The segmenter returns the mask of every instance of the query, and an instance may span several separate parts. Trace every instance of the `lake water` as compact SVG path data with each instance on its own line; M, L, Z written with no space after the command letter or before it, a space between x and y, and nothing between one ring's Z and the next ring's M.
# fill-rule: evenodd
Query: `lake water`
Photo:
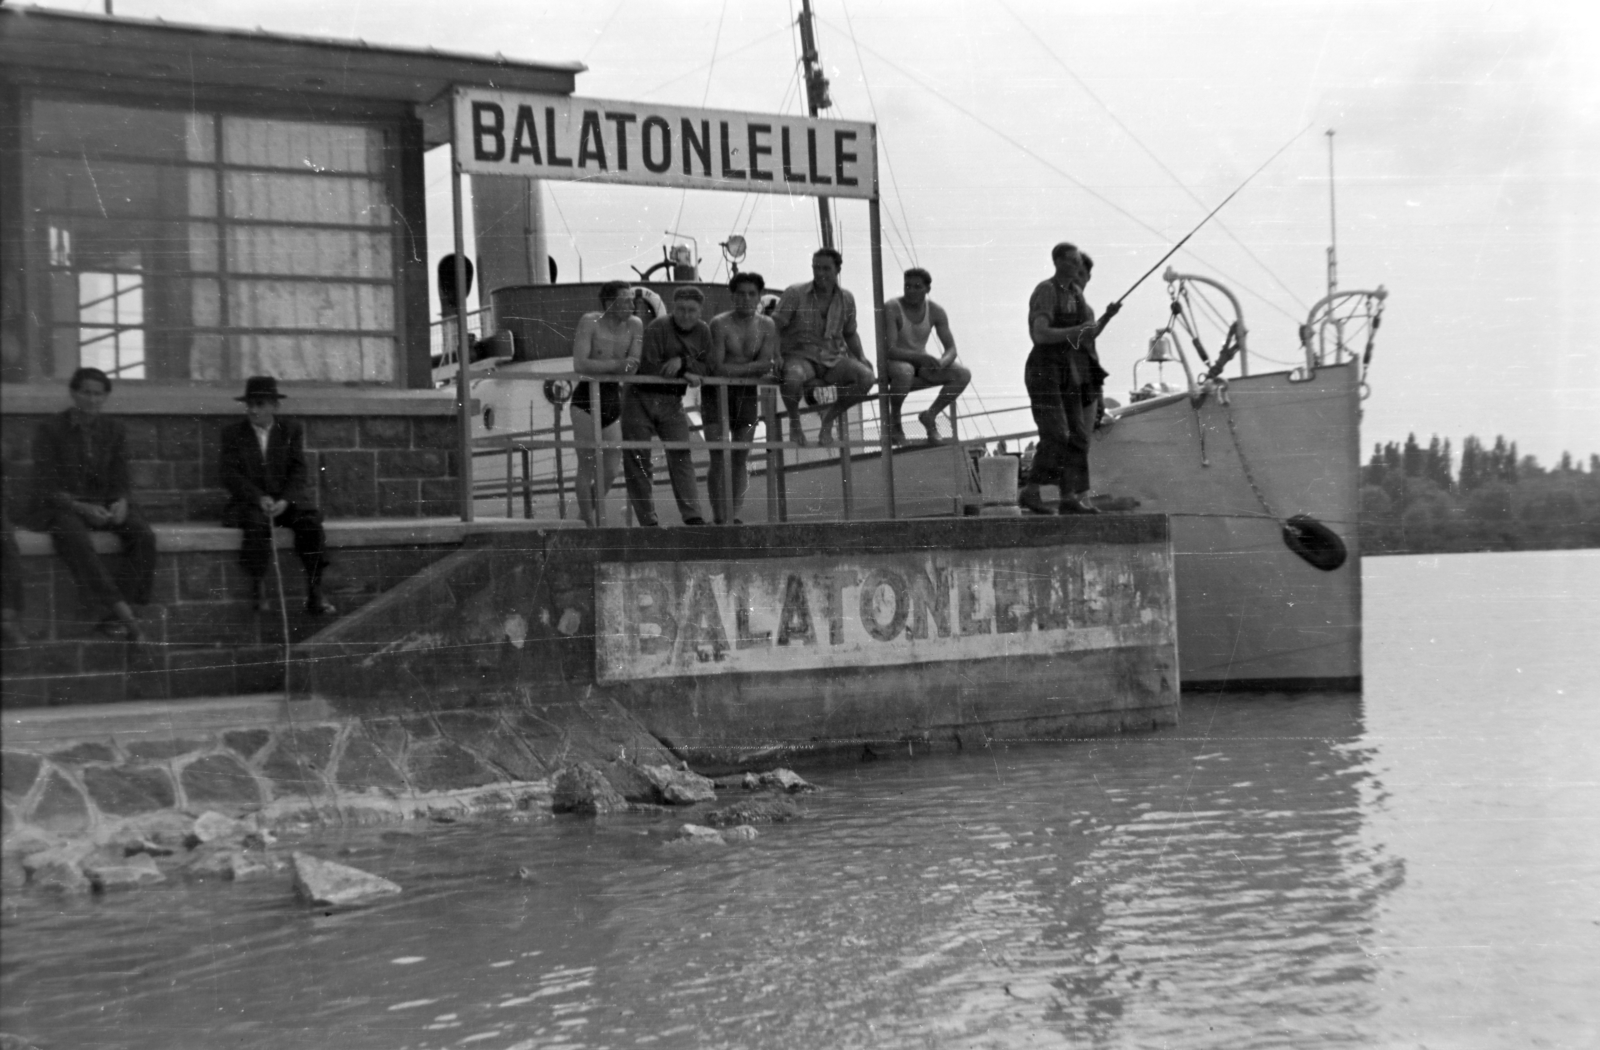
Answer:
M320 918L293 904L280 881L164 888L70 903L14 894L4 910L0 1029L58 1048L765 1047L1600 1047L1600 551L1369 559L1366 563L1366 694L1186 697L1180 727L1139 736L865 764L813 773L826 790L806 800L807 818L729 848L679 852L660 843L663 820L642 816L327 836L317 849L401 882L406 894L376 907Z

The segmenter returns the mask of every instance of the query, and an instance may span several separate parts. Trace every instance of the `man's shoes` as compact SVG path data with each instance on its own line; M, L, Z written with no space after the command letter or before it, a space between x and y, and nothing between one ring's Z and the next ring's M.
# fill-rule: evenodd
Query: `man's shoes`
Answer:
M1057 511L1061 515L1097 515L1102 512L1088 501L1087 497L1069 497L1061 500Z
M319 592L313 590L308 596L305 609L308 615L317 616L331 616L336 614L337 610L334 605L323 598Z
M808 441L802 424L796 420L791 420L789 430L789 443L803 447L808 446Z
M897 446L907 443L908 439L901 425L897 423L891 427L890 437L892 444Z
M1043 501L1038 485L1030 484L1022 487L1019 492L1018 505L1025 510L1035 514L1044 515L1054 515L1058 512Z
M927 443L932 444L942 444L942 440L937 423L937 416L925 411L917 417L925 429L927 436Z
M708 523L701 517L693 517L684 519L683 524L686 526L704 526Z
M826 446L836 444L833 421L824 421L820 428L817 442L819 446Z

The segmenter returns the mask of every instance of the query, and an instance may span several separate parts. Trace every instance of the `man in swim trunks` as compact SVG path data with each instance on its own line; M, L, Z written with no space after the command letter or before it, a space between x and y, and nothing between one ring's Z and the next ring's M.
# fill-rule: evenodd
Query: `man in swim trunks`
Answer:
M876 377L865 356L857 330L855 302L851 293L838 284L843 255L833 248L821 248L812 257L813 281L786 287L772 319L780 336L783 359L782 394L790 421L790 441L798 445L807 444L800 418L800 399L807 386L830 385L836 387L836 399L823 412L818 442L830 443L833 425L849 408L867 400Z
M735 275L729 283L734 310L716 315L711 322L711 347L706 360L707 375L758 380L772 375L778 356L779 337L772 319L757 312L764 289L764 279L758 273L746 272ZM751 442L759 414L758 387L707 385L702 390L702 412L707 440ZM748 450L742 449L732 452L730 494L724 479L724 452L712 450L708 482L714 522L741 524L738 518L748 486L747 464ZM728 425L724 425L720 396L726 390Z
M901 422L901 413L906 396L911 392L938 386L940 391L932 405L918 416L931 444L940 440L937 424L938 415L957 399L970 383L971 373L956 362L957 350L945 310L927 297L931 287L931 275L923 268L911 268L904 273L904 296L889 301L885 306L892 439L897 443L906 441ZM939 357L928 352L927 345L930 335L936 331L944 351Z

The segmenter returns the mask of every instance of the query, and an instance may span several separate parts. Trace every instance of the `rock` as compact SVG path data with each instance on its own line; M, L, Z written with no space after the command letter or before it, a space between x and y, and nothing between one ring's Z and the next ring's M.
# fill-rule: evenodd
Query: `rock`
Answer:
M551 807L553 812L569 812L587 815L597 815L624 810L627 804L623 797L611 784L600 770L589 763L579 762L562 769L556 776Z
M668 845L691 845L695 846L718 845L725 845L725 841L721 833L712 828L686 823L681 825L668 839Z
M779 768L759 775L763 786L775 786L789 794L816 792L818 788L787 768Z
M269 876L282 867L281 863L272 863L270 859L261 859L244 853L235 852L228 854L229 863L226 875L234 881L245 881Z
M298 851L292 854L295 891L308 902L317 906L353 906L368 902L377 898L402 892L401 887L391 881L349 866L323 860Z
M265 859L232 849L203 852L184 868L183 873L187 878L218 878L236 881L243 881L270 875L275 868Z
M758 830L750 825L746 824L727 828L722 833L725 839L732 841L751 841L758 837Z
M171 810L137 816L124 822L123 827L125 833L139 836L160 846L173 849L186 848L192 831L194 820Z
M248 829L239 821L214 811L207 811L196 819L190 831L187 844L192 848L202 844L210 843L225 839L242 838Z
M165 882L165 877L158 867L153 857L143 853L127 856L119 855L115 850L101 850L81 862L81 870L88 878L97 892L132 887L148 883Z
M766 797L742 800L729 806L712 811L706 815L705 822L711 826L722 827L760 823L779 823L797 819L802 815L798 806L786 796L773 795Z
M278 841L278 836L268 829L262 828L247 832L242 839L243 846L248 849L263 850L268 849Z
M106 842L106 847L120 851L123 856L142 854L158 857L170 856L176 851L172 846L156 842L137 832L125 829L110 836Z
M618 760L607 763L603 768L604 776L628 802L651 804L658 802L660 797L655 780L647 774L642 767L632 762Z
M92 852L92 847L86 843L75 843L42 851L24 857L22 863L29 885L37 888L69 893L87 893L92 887L80 867L82 860Z
M715 787L711 780L686 769L676 769L663 765L646 765L639 768L651 780L660 799L669 805L691 805L699 802L716 800Z

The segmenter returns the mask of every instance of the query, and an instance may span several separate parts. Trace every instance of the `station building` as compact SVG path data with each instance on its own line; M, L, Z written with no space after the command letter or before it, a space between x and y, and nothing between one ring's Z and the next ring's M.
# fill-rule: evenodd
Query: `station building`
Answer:
M115 381L107 411L127 426L137 503L159 530L162 652L266 642L265 632L238 619L231 566L238 533L214 527L225 498L216 473L220 429L242 411L236 399L249 375L274 374L289 397L284 410L305 423L313 477L345 574L345 608L375 593L460 538L441 521L460 514L460 460L454 392L432 389L428 282L439 260L428 258L423 155L449 142L448 91L456 84L571 95L580 63L547 64L24 7L0 6L0 416L7 505L15 522L29 487L32 436L40 420L68 406L67 379L82 364L104 369ZM63 682L7 690L7 702L132 698L140 689L121 683L86 664L70 585L43 537L23 535L28 626L39 643L77 646L46 661ZM168 666L149 694L244 689L243 674L219 672L213 651L191 687L176 688ZM269 670L251 682L271 686L281 679ZM393 528L395 518L418 522L410 532Z

